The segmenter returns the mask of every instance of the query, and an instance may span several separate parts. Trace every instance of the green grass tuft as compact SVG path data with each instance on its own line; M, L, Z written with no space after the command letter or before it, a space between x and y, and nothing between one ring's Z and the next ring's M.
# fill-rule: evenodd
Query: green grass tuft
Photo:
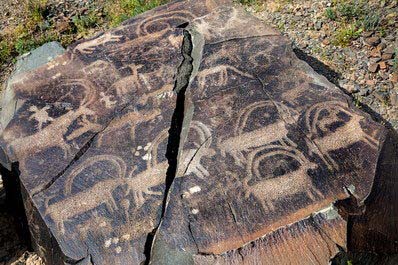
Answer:
M369 13L371 14L367 14L363 19L362 24L363 28L367 31L375 30L379 26L380 20L380 15L376 13Z
M328 7L325 12L327 18L334 21L335 19L336 21L337 16L335 10L333 8L329 7Z
M335 45L342 46L346 46L350 44L352 40L354 40L358 38L363 30L360 27L359 29L354 25L348 25L345 27L343 27L336 31L333 42L331 42Z
M397 74L398 72L398 48L396 48L394 52L393 67L393 72L394 70Z
M84 36L86 36L91 28L94 28L98 26L100 22L100 19L96 13L92 11L91 11L86 15L77 15L72 18L72 22L75 28L77 33L81 34Z
M109 21L111 26L117 26L124 21L132 17L154 8L160 5L164 4L168 2L167 0L125 0L115 1L109 0L106 9L107 14L107 18Z

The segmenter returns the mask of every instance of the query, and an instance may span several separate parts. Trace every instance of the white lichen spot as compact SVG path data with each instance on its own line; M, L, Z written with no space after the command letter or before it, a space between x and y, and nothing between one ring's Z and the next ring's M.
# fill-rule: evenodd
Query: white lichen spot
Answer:
M148 143L147 144L144 148L144 151L148 151L151 146L151 142L150 142Z
M190 193L186 191L184 193L183 191L182 198L186 199L190 197Z
M196 186L189 188L189 192L192 194L196 193L201 191L201 188L199 186Z
M120 246L119 246L115 248L115 250L117 254L121 253L122 249Z
M138 146L137 149L137 150L141 150L142 148L142 146Z
M52 78L52 79L56 79L60 77L61 75L61 73L59 73L55 74Z
M139 156L140 155L139 151L137 151L133 154L136 156Z
M47 64L49 65L48 66L47 69L50 70L54 68L59 65L59 63L51 62Z
M105 248L109 248L112 242L112 239L109 239L104 242L104 246Z
M130 236L131 238L130 234L125 234L124 235L123 234L121 238L123 241L127 241L130 240Z
M119 238L118 237L114 237L112 240L113 245L114 244L118 244L119 240Z
M149 153L148 153L142 157L143 160L148 161L152 158L151 154Z
M191 213L192 211L192 214L196 214L195 215L199 213L199 210L197 209L192 209Z

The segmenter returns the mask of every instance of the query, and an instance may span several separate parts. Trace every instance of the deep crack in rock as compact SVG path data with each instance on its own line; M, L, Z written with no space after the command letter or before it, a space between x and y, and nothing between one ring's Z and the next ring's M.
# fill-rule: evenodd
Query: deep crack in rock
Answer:
M182 52L183 60L177 71L176 80L174 90L177 95L176 106L172 118L171 126L169 130L169 137L166 154L169 166L166 175L164 196L163 201L161 218L156 228L152 232L148 234L145 246L145 253L146 259L145 264L149 264L151 255L152 243L166 210L168 196L169 192L177 173L178 162L181 145L181 136L184 122L185 100L185 93L187 88L188 88L193 70L193 59L191 55L193 48L192 39L190 33L186 30L184 30L184 37L182 45Z

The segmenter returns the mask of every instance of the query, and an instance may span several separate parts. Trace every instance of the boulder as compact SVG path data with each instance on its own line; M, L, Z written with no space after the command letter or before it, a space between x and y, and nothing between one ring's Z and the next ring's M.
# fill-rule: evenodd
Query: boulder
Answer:
M12 85L16 98L23 103L1 134L1 163L19 177L26 215L35 249L49 264L326 264L341 250L373 251L387 253L397 251L396 217L398 210L393 206L378 210L386 205L396 205L397 167L395 141L385 128L372 120L369 115L355 108L344 93L296 57L287 39L274 30L227 1L179 1L160 7L129 20L117 28L71 46L66 53L36 70L20 75Z

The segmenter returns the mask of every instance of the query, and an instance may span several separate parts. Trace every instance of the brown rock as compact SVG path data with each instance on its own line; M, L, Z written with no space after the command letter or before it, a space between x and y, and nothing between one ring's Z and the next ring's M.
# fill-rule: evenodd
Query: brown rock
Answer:
M377 63L372 63L368 66L368 70L373 73L377 72L378 68L379 68L379 64Z
M362 34L363 37L367 38L371 37L374 33L373 31L364 31Z
M374 86L375 84L375 80L369 79L367 80L366 81L366 85L370 86Z
M392 73L390 76L390 81L394 83L398 83L398 73Z
M0 136L0 162L19 174L26 212L36 250L47 264L284 264L325 264L350 242L355 251L397 251L395 228L397 180L393 178L397 168L395 143L388 137L386 129L370 119L368 115L352 107L349 97L295 56L287 39L270 27L238 8L221 1L178 1L145 13L102 35L73 44L66 53L43 67L23 75L12 85L22 106ZM388 160L388 167L383 169L381 157ZM347 227L347 220L355 215L357 219ZM347 233L352 227L357 233Z
M326 45L330 45L330 40L328 39L324 39L322 42L322 44L328 46Z
M382 55L379 49L375 48L373 49L372 49L370 53L370 57L380 58Z
M383 53L381 57L383 61L384 60L389 60L393 58L393 54L391 53Z
M380 38L376 36L372 37L366 38L364 40L365 44L372 46L377 46L380 42Z
M59 22L56 24L56 29L61 33L65 32L71 29L71 25L69 21L68 20L64 20Z
M398 106L398 93L395 91L391 91L390 96L390 102L392 106Z
M386 44L382 42L383 43L381 43L377 45L377 49L381 51L382 50L386 48L388 46Z
M388 54L394 54L395 52L395 48L391 46L389 47L388 47L385 49L384 49L383 53Z
M379 62L380 69L383 70L387 69L387 65L386 62L382 61L383 62Z

